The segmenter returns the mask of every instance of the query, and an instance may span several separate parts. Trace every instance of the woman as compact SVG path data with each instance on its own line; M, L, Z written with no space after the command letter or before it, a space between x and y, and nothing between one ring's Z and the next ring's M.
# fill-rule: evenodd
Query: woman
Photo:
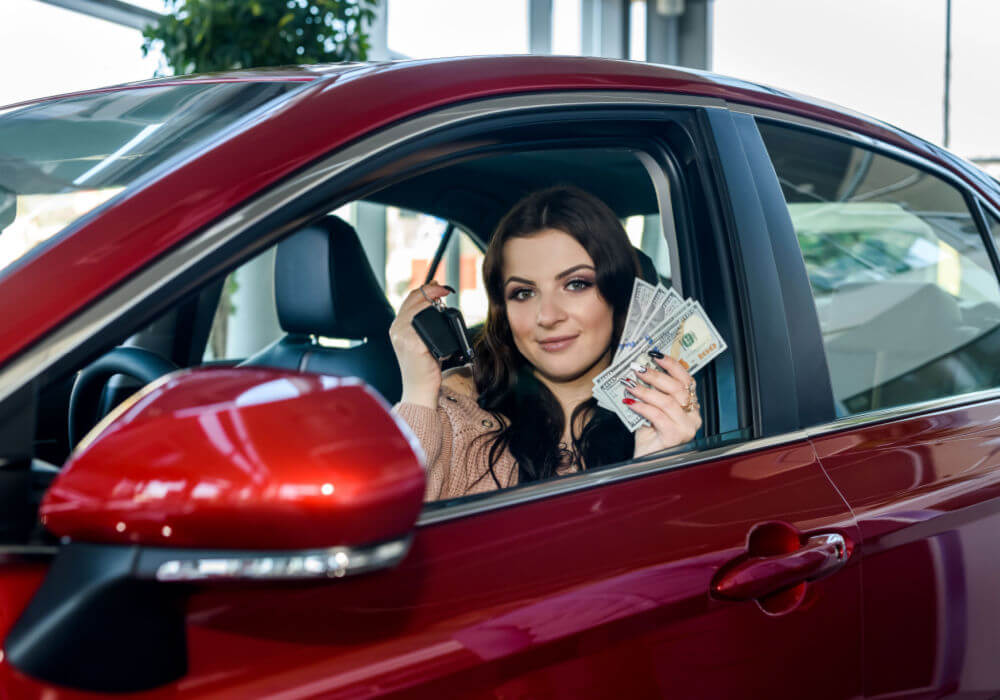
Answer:
M622 331L634 280L639 271L635 252L614 212L594 196L571 187L557 187L530 194L505 214L490 242L482 265L489 306L483 335L477 343L474 364L444 374L411 325L414 315L454 290L431 281L406 297L389 332L402 372L403 396L395 411L411 426L425 450L428 466L427 500L447 499L593 468L662 450L691 440L702 423L693 396L693 380L679 362L651 353L664 372L645 372L638 383L624 403L650 423L632 435L613 413L598 407L591 395L593 378L607 368Z

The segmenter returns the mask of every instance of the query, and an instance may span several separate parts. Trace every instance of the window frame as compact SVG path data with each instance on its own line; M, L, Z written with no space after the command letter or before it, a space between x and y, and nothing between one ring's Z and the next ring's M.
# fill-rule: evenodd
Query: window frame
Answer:
M426 170L460 155L465 140L516 121L536 125L540 120L565 125L567 118L586 124L645 122L660 129L683 112L698 118L697 110L717 103L711 99L668 94L597 91L519 95L482 100L474 109L467 104L448 107L413 117L341 149L259 196L241 203L222 219L190 236L183 244L154 261L124 283L88 305L55 332L32 347L0 372L0 409L24 408L18 389L43 386L100 355L114 338L141 328L186 295L238 267L309 220L384 187L390 180L415 175L412 156L420 152L438 156L440 161L421 163ZM803 435L787 435L777 440L755 440L698 452L652 455L604 469L493 494L485 501L440 509L418 525L496 508L707 461L723 456L761 449L790 440L801 440ZM658 154L661 168L672 159L666 150ZM738 334L731 346L731 353L740 352ZM713 230L722 219L713 212ZM686 261L681 257L674 268L680 270ZM715 190L710 182L706 191L714 197Z

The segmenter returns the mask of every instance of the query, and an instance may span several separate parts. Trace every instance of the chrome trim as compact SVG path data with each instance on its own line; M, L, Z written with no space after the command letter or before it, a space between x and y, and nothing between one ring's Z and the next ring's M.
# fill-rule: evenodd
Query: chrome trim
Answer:
M709 461L734 457L770 448L808 440L835 432L929 414L965 405L991 400L1000 400L1000 387L972 393L870 412L842 418L832 422L769 437L699 452L690 452L658 458L648 458L644 461L592 472L585 472L540 483L498 492L483 499L449 506L425 508L417 522L417 527L437 524L459 518L592 488L602 485L699 464Z
M409 536L367 547L341 547L295 552L183 552L153 566L144 566L141 561L136 571L140 578L150 578L163 582L271 580L299 580L340 578L395 566L407 555L413 538Z
M10 362L0 374L0 404L87 339L108 329L128 311L158 295L162 288L197 265L201 258L217 250L254 224L349 168L428 133L484 118L550 108L619 106L680 107L725 107L720 99L636 91L571 91L556 93L532 93L478 100L419 115L339 150L298 174L284 181L180 245L126 281L54 331L34 347ZM284 231L277 231L261 241L278 237Z
M653 456L642 458L638 461L611 468L584 472L525 486L499 491L485 498L436 508L425 508L417 522L417 527L432 525L463 517L570 493L644 476L770 448L793 442L804 442L809 438L803 430L697 452L688 452L660 457Z

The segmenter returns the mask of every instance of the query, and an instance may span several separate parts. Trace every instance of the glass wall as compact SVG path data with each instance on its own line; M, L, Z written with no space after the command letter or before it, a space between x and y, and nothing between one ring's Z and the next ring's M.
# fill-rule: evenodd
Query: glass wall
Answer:
M4 78L0 83L0 106L34 98L147 79L154 75L159 56L143 57L141 52L142 38L138 30L34 0L3 0L0 4L0 61Z

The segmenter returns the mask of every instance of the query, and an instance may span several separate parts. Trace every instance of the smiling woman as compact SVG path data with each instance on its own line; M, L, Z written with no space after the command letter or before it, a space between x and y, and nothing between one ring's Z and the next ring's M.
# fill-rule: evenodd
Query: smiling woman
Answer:
M612 412L598 406L591 396L593 379L609 366L611 354L622 332L634 279L640 274L639 261L618 218L608 206L590 194L572 187L555 187L531 194L515 205L500 222L486 252L482 271L489 300L487 320L472 364L444 375L411 326L413 316L453 290L433 282L409 294L390 332L403 376L403 398L396 410L416 432L426 452L429 469L426 497L430 500L452 498L603 466L690 441L702 423L697 412L684 412L674 394L684 394L692 379L679 363L660 359L663 373L646 381L651 387L624 400L650 423L632 435Z

